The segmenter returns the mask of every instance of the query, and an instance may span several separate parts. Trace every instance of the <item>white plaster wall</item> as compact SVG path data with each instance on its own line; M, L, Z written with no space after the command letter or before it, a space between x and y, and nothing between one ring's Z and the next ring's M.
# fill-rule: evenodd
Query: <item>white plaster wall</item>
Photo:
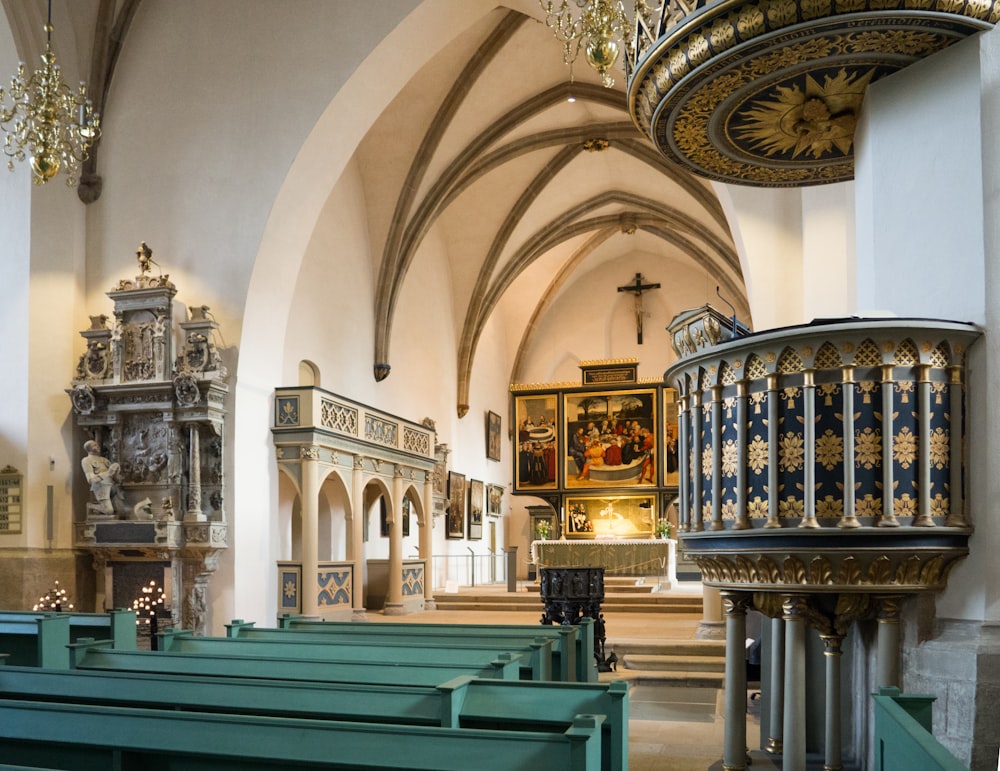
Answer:
M808 320L808 312L803 306L803 205L800 191L793 189L768 189L713 183L713 187L724 209L740 259L753 319L753 328L757 331L801 323Z
M10 175L4 167L0 167L0 241L3 245L0 260L4 276L4 302L0 304L0 324L4 330L22 329L30 311L30 287L29 283L31 252L30 228L24 224L30 221L31 207L31 191L30 176L22 166L18 173ZM4 353L8 374L3 383L3 397L0 401L0 467L11 465L24 474L27 470L29 425L28 414L29 379L27 375L29 360L29 340L27 335L10 335L5 337ZM0 71L14 73L19 59L5 14L0 13ZM0 541L1 546L23 546L27 538L27 532L20 536L6 535ZM13 377L10 373L26 373L21 377Z
M856 310L855 267L855 221L853 182L814 186L801 189L802 208L803 244L802 286L803 290L802 312L804 321L822 317L840 317L854 314Z
M871 86L866 96L861 132L857 138L858 303L861 309L877 308L903 315L971 320L984 326L985 334L973 347L969 356L967 444L968 512L976 530L970 541L971 554L951 572L947 590L938 599L939 617L994 621L1000 618L999 568L993 555L1000 532L994 510L1000 487L996 466L1000 451L997 438L1000 425L1000 353L997 342L1000 320L995 311L1000 292L996 269L1000 232L996 143L1000 132L1000 104L996 95L1000 78L1000 36L993 31L962 42Z
M986 310L981 280L983 261L982 155L980 147L978 38L959 43L870 86L864 101L862 130L856 140L857 165L858 273L858 306L862 314L868 309L888 310L900 316L929 316L982 323Z
M996 147L1000 136L1000 35L995 30L962 44L977 54L969 66L979 66L981 88L980 113L970 116L970 121L977 117L981 133L970 152L981 153L983 184L983 263L981 273L970 266L966 274L972 307L982 296L984 336L970 350L968 392L969 409L974 418L968 422L968 508L975 530L970 542L970 555L955 568L950 577L948 588L938 602L938 612L941 617L1000 622L1000 565L995 558L996 545L1000 540L1000 528L995 503L1000 495L1000 475L997 470L1000 448L1000 273L997 266L1000 252L1000 155ZM962 51L963 59L971 58L968 51Z

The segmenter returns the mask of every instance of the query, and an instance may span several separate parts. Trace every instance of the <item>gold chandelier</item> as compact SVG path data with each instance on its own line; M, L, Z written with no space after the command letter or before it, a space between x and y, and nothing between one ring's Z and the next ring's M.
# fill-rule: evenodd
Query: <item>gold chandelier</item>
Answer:
M24 62L20 63L9 89L10 105L6 104L8 95L0 87L0 129L5 134L3 150L8 159L8 169L14 171L14 159L21 163L29 155L34 184L42 185L63 169L67 175L67 184L72 187L77 183L82 163L87 160L90 147L100 136L100 120L88 97L85 83L81 82L77 92L73 93L63 79L52 48L51 0L49 0L45 50L41 56L43 68L35 70L26 81Z
M555 36L563 45L563 60L571 68L583 47L587 62L600 74L604 87L611 88L615 82L609 72L617 60L630 24L621 0L562 0L557 5L555 0L538 0L546 16L546 25L554 31ZM573 6L580 11L575 15Z

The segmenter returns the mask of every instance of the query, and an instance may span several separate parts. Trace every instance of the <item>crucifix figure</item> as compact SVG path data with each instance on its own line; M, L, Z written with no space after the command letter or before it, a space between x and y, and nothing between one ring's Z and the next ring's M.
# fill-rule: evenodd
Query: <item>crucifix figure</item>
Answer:
M643 344L643 315L642 296L643 292L654 289L660 288L661 284L657 283L644 284L642 274L637 272L633 282L624 286L618 287L618 292L630 292L634 294L635 310L635 315L637 330L637 342L639 345Z

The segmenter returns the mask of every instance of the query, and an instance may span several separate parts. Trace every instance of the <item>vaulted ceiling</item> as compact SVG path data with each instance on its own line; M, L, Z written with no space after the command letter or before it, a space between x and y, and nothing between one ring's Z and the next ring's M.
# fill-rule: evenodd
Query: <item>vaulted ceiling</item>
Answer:
M445 237L452 260L453 297L462 320L458 366L458 410L467 403L469 380L478 340L490 315L501 312L519 332L512 381L520 380L520 362L541 316L578 276L596 269L653 261L660 268L650 281L697 276L690 307L706 302L705 286L720 287L747 318L745 294L739 263L723 212L711 185L661 157L630 121L625 101L624 72L617 70L615 87L607 90L581 58L571 70L562 62L561 48L533 0L515 8L501 7L462 34L415 77L376 124L357 153L365 182L373 241L381 252L376 305L376 366L387 365L399 291L424 236L432 226ZM627 268L615 267L608 279L623 284L631 277Z

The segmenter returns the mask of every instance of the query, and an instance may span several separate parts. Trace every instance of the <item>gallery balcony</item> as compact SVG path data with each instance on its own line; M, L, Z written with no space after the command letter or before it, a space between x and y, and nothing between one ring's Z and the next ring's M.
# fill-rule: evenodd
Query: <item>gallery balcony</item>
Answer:
M707 584L725 589L752 588L754 592L894 593L941 589L954 562L966 554L971 529L965 515L963 461L965 415L963 390L966 350L980 332L965 323L902 319L849 319L774 330L700 348L685 347L664 378L678 389L680 458L679 528L686 554L697 562ZM675 323L672 338L684 342Z
M659 9L637 13L636 32L627 56L629 110L635 124L666 157L709 179L754 186L799 186L853 179L854 132L867 85L991 26L1000 18L1000 7L995 0L727 0L706 2L667 0Z

